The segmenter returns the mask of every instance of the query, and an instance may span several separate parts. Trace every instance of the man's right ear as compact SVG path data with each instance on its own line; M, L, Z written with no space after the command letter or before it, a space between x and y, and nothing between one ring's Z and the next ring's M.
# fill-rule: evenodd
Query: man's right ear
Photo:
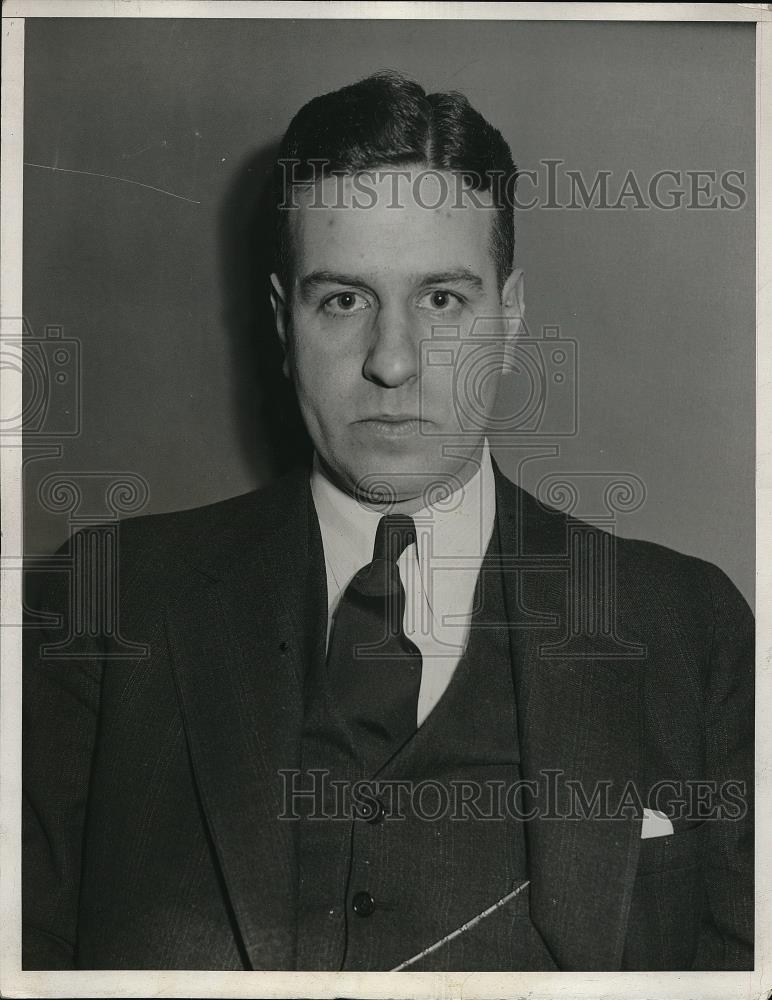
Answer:
M285 376L290 377L288 354L287 335L289 323L289 317L285 293L279 277L275 272L270 275L271 291L271 302L274 313L276 328L284 353L282 369Z

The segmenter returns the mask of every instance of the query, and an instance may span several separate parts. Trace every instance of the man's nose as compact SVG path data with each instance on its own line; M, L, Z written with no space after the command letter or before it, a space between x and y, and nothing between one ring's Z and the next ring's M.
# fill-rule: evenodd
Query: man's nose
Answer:
M381 308L372 332L372 342L363 367L363 375L369 380L383 387L397 387L415 378L418 373L418 344L416 332L408 317L403 311Z

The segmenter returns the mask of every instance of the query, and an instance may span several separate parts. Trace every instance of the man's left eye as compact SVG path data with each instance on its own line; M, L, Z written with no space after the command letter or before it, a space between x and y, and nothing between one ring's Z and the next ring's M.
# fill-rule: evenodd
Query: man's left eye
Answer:
M461 305L461 299L455 294L446 290L434 290L424 294L419 301L419 306L437 311L446 311L457 308Z

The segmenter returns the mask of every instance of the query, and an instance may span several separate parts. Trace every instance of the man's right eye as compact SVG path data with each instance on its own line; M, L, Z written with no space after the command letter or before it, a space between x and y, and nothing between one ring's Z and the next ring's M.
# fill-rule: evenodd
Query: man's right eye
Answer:
M370 304L364 296L357 292L351 291L346 291L337 293L324 300L323 306L326 312L336 315L355 313L369 308Z

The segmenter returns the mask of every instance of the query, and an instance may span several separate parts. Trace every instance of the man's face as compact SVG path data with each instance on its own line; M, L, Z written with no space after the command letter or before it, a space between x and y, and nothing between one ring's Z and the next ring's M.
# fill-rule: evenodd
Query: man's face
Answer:
M422 171L414 167L409 178L402 176L396 197L394 170L368 175L369 196L355 190L353 178L328 180L300 197L290 219L294 264L291 288L283 288L276 274L272 278L278 329L286 348L285 371L294 382L303 418L319 456L332 478L345 490L373 500L379 497L378 485L386 484L404 509L421 506L426 489L439 482L455 488L474 472L497 390L506 345L517 332L522 309L522 274L513 272L500 294L490 244L495 211L458 196L456 177L446 173L447 197L435 174L413 184Z

